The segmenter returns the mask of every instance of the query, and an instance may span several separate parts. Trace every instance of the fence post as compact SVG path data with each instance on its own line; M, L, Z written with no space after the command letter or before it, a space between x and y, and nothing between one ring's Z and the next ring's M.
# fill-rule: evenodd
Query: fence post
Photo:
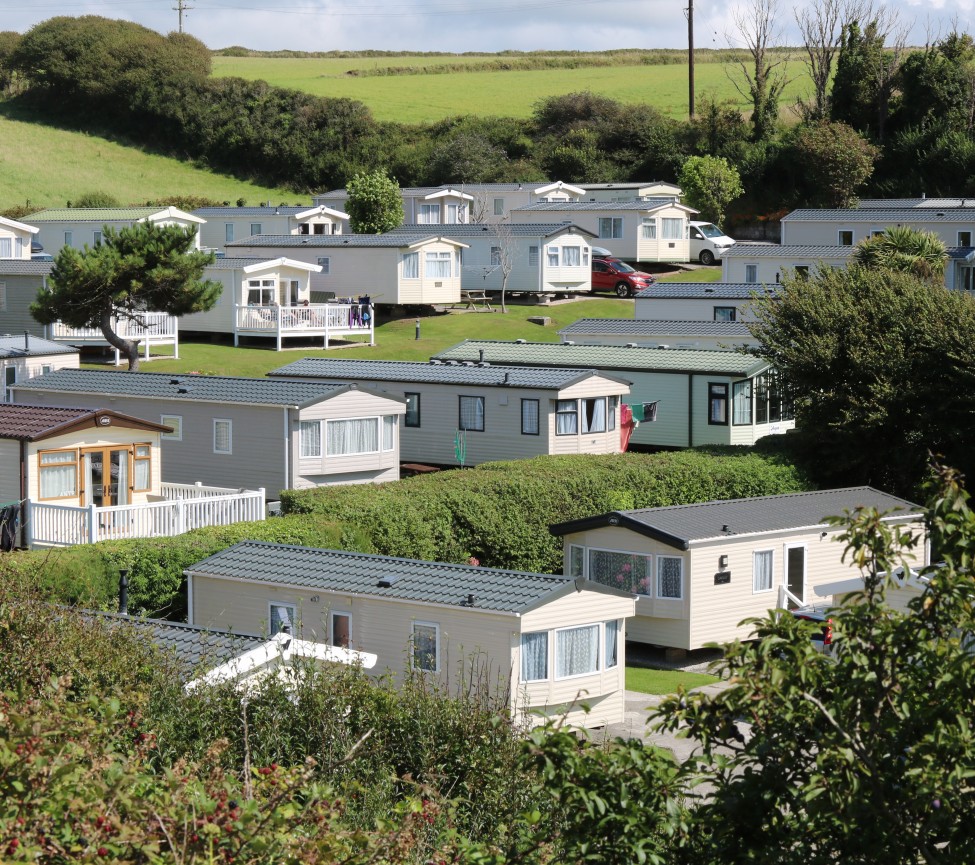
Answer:
M92 502L87 509L87 513L88 527L87 525L88 543L97 543L97 516L96 507Z
M185 531L185 522L184 501L181 495L176 500L176 534L181 536Z
M266 489L261 486L258 490L259 496L256 503L258 514L258 521L262 521L266 519L266 509L265 500Z

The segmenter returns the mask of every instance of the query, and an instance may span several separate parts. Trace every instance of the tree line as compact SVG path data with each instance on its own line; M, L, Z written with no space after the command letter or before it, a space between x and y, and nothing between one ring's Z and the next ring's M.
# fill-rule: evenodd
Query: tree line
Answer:
M745 118L736 105L703 95L692 120L674 120L648 104L625 104L587 91L540 99L531 118L461 116L422 126L376 121L365 105L353 99L321 97L238 78L212 78L210 50L188 34L162 35L134 23L91 16L51 18L24 34L0 33L0 87L38 116L122 139L260 183L290 187L302 194L345 185L354 175L382 169L402 186L562 179L571 182L617 182L652 179L677 180L685 162L696 155L724 158L739 174L748 195L736 209L761 214L799 206L837 206L856 196L975 195L975 44L968 33L953 32L919 50L907 50L890 17L846 0L825 0L804 20L804 59L814 91L794 108L797 123L783 123L778 103L788 75L782 52L774 47L775 0L753 0L753 15L737 21L746 49L728 71L753 110Z

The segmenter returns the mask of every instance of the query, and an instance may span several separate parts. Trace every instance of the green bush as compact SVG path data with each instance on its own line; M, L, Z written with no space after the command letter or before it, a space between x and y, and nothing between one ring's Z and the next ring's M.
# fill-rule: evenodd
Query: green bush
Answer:
M287 491L282 496L282 505L288 514L314 514L361 530L377 553L440 561L466 562L473 556L486 566L549 572L561 571L561 540L548 534L548 525L618 509L631 509L791 492L809 488L808 482L791 464L774 455L760 455L742 447L650 454L557 456L487 464L474 468L416 477L378 487L349 486Z

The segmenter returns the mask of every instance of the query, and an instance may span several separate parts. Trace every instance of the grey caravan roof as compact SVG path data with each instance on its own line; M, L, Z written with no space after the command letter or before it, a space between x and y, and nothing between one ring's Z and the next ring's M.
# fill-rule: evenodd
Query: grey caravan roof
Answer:
M857 205L857 209L877 210L875 209L892 210L912 208L923 209L975 208L975 197L957 198L932 198L921 197L917 198L883 199L861 199Z
M66 345L25 333L13 335L8 334L0 336L0 358L15 358L32 356L43 356L55 354L78 354L78 350L75 346Z
M51 273L54 264L53 260L41 260L5 259L0 261L0 276L47 276Z
M551 182L545 180L504 183L458 183L424 187L404 187L399 190L402 197L422 197L444 191L451 190L469 194L511 192L531 190ZM314 194L314 198L347 198L348 194L346 188L338 188L326 192Z
M242 207L228 206L200 207L192 211L193 214L204 218L219 216L223 217L242 216L273 216L277 215L288 216L309 211L315 208L309 205L293 206L282 206L246 206Z
M769 367L768 362L755 356L729 351L694 349L668 349L606 345L570 345L563 343L541 343L467 340L438 354L436 358L442 360L479 360L482 350L486 361L502 365L590 367L596 369L621 370L636 372L694 373L746 377L757 375Z
M682 336L709 336L735 338L750 337L750 332L746 323L735 321L626 319L587 318L578 320L572 324L558 331L559 335L570 336L576 334L618 336L635 336L648 337L663 334L672 334Z
M638 299L691 299L714 300L749 300L755 295L774 294L777 288L758 283L706 283L675 282L671 283L654 283L634 296Z
M782 258L827 259L848 258L852 256L856 248L852 246L824 245L807 245L751 244L739 242L732 246L725 249L722 254L724 258Z
M18 391L31 391L74 394L81 393L98 395L256 405L301 406L313 404L351 389L351 385L328 385L320 383L286 381L254 378L78 369L61 369L12 385Z
M435 232L427 231L418 231L377 235L361 234L319 235L256 235L246 239L226 243L225 248L247 247L298 248L304 247L315 248L400 248L426 240L436 240L444 235L439 229Z
M696 213L697 211L683 204L675 203L673 197L656 197L638 200L619 202L541 202L514 208L518 212L574 212L590 210L648 211L666 206L678 206Z
M515 237L550 237L570 230L592 237L598 237L594 232L568 222L549 223L504 223L504 231ZM438 227L439 233L444 236L464 240L484 236L491 238L497 238L497 224L463 223L465 224L445 224ZM407 225L392 230L389 234L416 234L417 230L416 225Z
M971 208L941 208L918 208L870 209L798 209L786 215L781 221L818 221L860 223L885 225L905 223L911 225L921 222L945 222L949 223L961 221L971 222L975 216L975 211Z
M472 607L481 611L521 614L550 599L577 589L580 585L571 577L427 561L254 541L242 541L187 568L185 574L194 577L211 577L393 600L456 607ZM586 589L601 591L598 585L586 582ZM611 588L609 594L631 597Z
M626 385L631 383L601 374L591 369L551 367L501 367L471 362L457 363L337 359L331 358L304 358L267 373L273 377L302 377L324 379L351 379L381 382L400 382L561 390L587 378L598 375Z
M827 516L839 516L858 507L871 507L881 512L898 511L885 519L892 521L904 521L919 518L924 510L920 506L870 487L864 486L836 489L624 511L615 511L584 519L568 521L550 526L550 533L560 536L606 526L619 526L647 536L681 550L688 550L694 543L791 530L814 529L824 525Z

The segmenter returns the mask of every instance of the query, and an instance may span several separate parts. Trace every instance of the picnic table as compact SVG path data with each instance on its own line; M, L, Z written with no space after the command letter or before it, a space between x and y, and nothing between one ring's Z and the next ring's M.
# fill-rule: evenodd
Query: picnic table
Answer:
M477 310L479 304L488 310L493 311L486 290L461 290L460 295L460 303L465 305L467 309Z

